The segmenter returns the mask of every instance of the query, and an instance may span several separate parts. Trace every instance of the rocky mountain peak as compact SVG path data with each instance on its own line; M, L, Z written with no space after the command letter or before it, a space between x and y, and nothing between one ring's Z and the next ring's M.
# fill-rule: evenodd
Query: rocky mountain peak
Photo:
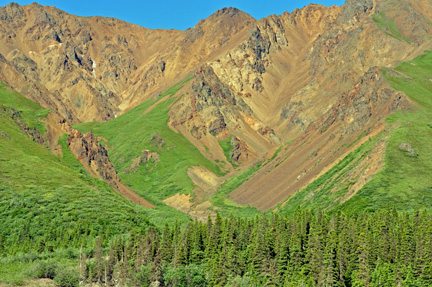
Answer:
M0 8L0 21L4 21L9 23L12 22L18 22L25 21L26 19L25 13L21 6L17 3L11 2L11 3L5 6Z
M353 25L359 21L362 17L366 15L370 15L374 7L374 2L376 1L370 0L347 0L344 6L343 7L341 15L338 20L338 24L346 24Z
M215 12L207 18L199 21L195 28L206 26L214 26L211 28L215 29L224 28L221 24L228 25L228 28L239 25L244 25L256 21L255 19L248 14L242 11L237 8L229 7L225 7Z
M231 17L233 17L237 15L242 12L238 8L230 7L225 7L221 9L216 11L216 12L211 15L214 17L219 17L225 15Z

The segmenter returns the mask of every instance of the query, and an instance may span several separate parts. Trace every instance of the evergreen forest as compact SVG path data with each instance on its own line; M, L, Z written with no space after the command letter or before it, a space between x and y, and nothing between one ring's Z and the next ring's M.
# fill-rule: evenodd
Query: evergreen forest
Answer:
M311 210L298 210L291 216L269 214L250 219L231 216L224 218L219 216L205 223L197 221L188 223L184 228L180 224L168 225L160 232L153 225L145 229L135 228L126 235L107 238L102 234L94 240L94 245L86 248L79 247L74 237L64 243L65 251L79 268L66 268L52 258L40 259L32 269L39 277L57 278L62 286L77 286L79 282L101 286L432 286L432 215L420 210L412 214L400 213L395 210L387 209L379 212L350 214L339 211L331 213ZM10 251L4 245L3 252Z

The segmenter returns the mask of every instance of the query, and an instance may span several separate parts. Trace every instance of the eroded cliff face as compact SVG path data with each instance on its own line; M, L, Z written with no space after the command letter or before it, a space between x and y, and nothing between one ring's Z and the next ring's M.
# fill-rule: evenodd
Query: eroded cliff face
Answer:
M109 160L107 150L97 141L95 136L91 132L84 134L77 130L73 129L69 135L67 139L67 143L70 149L75 156L85 167L89 168L92 173L96 174L103 179L110 183L114 186L116 186L116 182L120 180L115 169L113 165Z
M67 138L67 143L72 153L80 162L92 175L101 179L108 183L113 189L126 198L137 204L141 205L148 208L152 208L153 205L139 196L127 186L123 184L108 156L107 150L105 149L91 132L84 134L72 128Z

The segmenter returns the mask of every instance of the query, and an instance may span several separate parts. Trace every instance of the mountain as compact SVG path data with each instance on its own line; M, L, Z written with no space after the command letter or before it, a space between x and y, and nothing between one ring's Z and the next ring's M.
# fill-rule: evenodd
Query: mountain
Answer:
M343 7L314 5L257 20L235 8L223 8L186 31L148 29L111 18L73 16L56 8L34 4L23 6L13 3L0 8L0 283L23 285L17 278L53 278L52 269L63 269L64 279L80 265L81 280L101 278L102 266L123 281L131 270L149 282L164 276L165 282L177 282L177 275L205 280L210 273L213 282L267 282L269 272L292 272L291 284L318 284L326 271L312 260L325 250L328 261L337 245L346 244L344 221L349 221L352 228L352 250L360 250L352 262L345 262L349 249L338 264L347 270L336 279L350 287L352 282L367 285L388 273L400 284L419 279L428 282L430 266L426 264L428 240L412 235L426 233L432 207L432 150L432 2L428 0L347 0ZM251 273L232 273L241 277L221 278L221 266L241 249L243 261L231 264L251 268ZM234 241L234 245L216 247L221 234ZM295 270L287 269L285 262L301 257ZM376 247L372 235L382 237L386 245ZM294 233L287 250L274 242L287 242ZM381 227L388 225L393 229L391 236ZM107 262L103 256L109 245L111 249ZM258 265L263 275L252 275ZM148 265L131 266L140 260ZM416 258L404 255L408 249ZM211 265L200 264L205 257Z
M42 145L61 157L71 152L89 174L106 182L110 188L136 203L155 208L148 215L161 225L165 214L178 214L172 207L194 217L205 219L218 213L252 216L264 211L292 211L301 206L307 207L373 210L389 205L405 210L431 207L428 200L431 186L428 142L430 138L430 50L432 46L431 3L426 0L348 0L344 5L327 7L313 4L281 15L272 15L258 21L236 8L223 8L186 31L148 29L111 18L73 16L55 8L34 4L23 6L13 3L0 8L0 81L50 112L43 119L46 130L38 136Z

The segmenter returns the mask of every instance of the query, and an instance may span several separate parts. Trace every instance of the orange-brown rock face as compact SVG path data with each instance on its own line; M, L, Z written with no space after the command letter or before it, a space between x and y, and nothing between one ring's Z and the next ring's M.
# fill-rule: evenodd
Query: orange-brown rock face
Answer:
M361 135L372 135L383 129L386 116L395 111L409 106L406 96L390 88L379 69L396 65L400 61L412 58L432 46L428 11L417 10L414 17L412 11L421 5L414 1L399 1L395 5L384 1L349 1L342 7L326 7L313 5L279 16L272 16L258 22L248 38L224 56L209 63L213 73L204 73L204 77L210 77L224 87L218 95L228 100L228 95L240 96L243 105L230 105L230 115L236 115L231 122L222 111L228 110L210 102L212 113L200 111L189 120L194 123L197 118L198 125L190 125L196 130L216 121L217 131L224 135L228 132L245 141L256 155L261 155L280 143L297 139L281 156L283 162L269 166L232 193L232 198L242 204L255 206L261 209L268 209L306 185L323 170L345 154L346 150L332 148L348 143ZM395 24L400 34L391 34L389 28L377 25L377 17L394 15L398 12ZM198 101L191 91L190 107ZM203 91L211 93L216 89L203 85ZM204 78L200 74L194 81ZM170 115L175 118L176 112Z
M68 144L70 149L75 156L85 167L89 168L92 173L97 175L103 179L110 183L114 186L116 186L116 182L120 181L116 171L113 165L109 160L107 151L96 139L94 135L90 132L83 135L80 131L73 129L67 139Z
M35 4L24 6L12 3L0 9L0 58L3 66L0 80L7 82L31 98L50 108L58 110L64 117L72 122L103 121L113 118L118 114L177 81L202 63L229 48L248 28L255 20L245 13L233 8L221 10L188 31L162 30L150 30L115 19L98 17L82 18L71 15L52 7L46 7ZM12 70L6 73L5 69Z
M74 129L71 129L69 136L67 138L67 143L71 151L84 167L93 175L105 181L115 190L123 196L136 204L138 204L151 209L153 205L139 196L133 191L122 183L115 169L108 156L107 150L98 142L94 135L90 132L83 135L81 132Z

